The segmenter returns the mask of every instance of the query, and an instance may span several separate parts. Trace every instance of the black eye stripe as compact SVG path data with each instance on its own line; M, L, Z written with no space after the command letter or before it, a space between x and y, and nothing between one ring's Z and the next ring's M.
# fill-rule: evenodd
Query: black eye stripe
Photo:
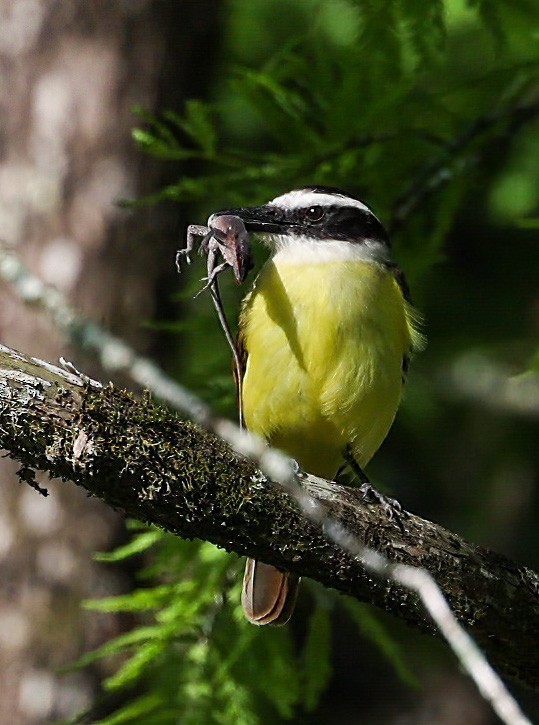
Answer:
M355 206L331 205L327 206L311 205L312 206L289 210L284 221L289 223L289 234L300 234L308 229L308 234L320 239L332 239L352 241L360 241L367 238L376 240L389 245L387 234L383 226L377 218L371 211Z

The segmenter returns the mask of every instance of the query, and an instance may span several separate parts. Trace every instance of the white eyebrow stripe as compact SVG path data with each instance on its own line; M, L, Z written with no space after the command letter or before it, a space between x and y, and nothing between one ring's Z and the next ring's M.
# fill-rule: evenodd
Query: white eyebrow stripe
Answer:
M275 198L269 202L269 205L276 206L289 210L319 205L324 206L341 206L354 207L372 213L368 206L357 200L349 197L318 192L298 190L289 192Z

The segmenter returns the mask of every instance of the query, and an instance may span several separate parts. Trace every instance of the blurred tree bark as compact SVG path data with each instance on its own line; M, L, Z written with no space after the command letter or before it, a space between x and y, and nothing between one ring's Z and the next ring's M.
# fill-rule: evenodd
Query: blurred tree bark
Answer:
M166 182L161 165L139 154L130 138L135 103L151 110L159 107L164 95L168 107L180 108L185 96L201 93L207 81L217 37L219 0L89 0L79 3L50 0L0 0L0 237L19 252L33 272L65 293L88 316L119 332L139 350L156 345L156 338L139 324L151 316L171 264L177 222L173 209L119 209L117 199L138 197ZM1 464L0 523L0 723L29 725L71 715L94 696L97 680L88 671L60 677L54 670L113 634L122 624L115 618L81 612L80 600L125 589L127 582L114 578L91 559L91 551L109 547L121 533L121 522L111 510L72 487L60 486L45 503L34 490L18 485L13 464L5 459ZM25 307L6 287L0 288L1 342L50 360L63 354L73 359L49 321Z

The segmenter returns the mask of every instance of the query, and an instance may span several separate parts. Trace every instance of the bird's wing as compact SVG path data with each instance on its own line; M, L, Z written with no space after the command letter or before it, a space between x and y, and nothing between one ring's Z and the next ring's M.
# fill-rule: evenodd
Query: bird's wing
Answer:
M421 329L423 321L421 314L414 308L411 297L410 289L403 271L396 263L392 267L392 271L394 278L400 289L404 300L406 320L408 326L410 337L410 344L409 348L404 355L402 363L403 379L408 370L410 361L414 354L419 352L425 348L426 344L426 337L422 334Z

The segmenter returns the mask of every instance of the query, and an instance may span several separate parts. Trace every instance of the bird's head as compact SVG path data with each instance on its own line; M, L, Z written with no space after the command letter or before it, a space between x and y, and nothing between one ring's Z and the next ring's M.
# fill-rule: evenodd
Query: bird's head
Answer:
M332 250L348 257L388 263L391 259L389 239L386 230L368 206L358 199L338 189L327 187L314 186L293 190L281 195L261 206L223 210L212 215L207 222L209 226L220 215L234 215L242 220L248 232L258 233L274 252L292 249L299 253L326 253Z

